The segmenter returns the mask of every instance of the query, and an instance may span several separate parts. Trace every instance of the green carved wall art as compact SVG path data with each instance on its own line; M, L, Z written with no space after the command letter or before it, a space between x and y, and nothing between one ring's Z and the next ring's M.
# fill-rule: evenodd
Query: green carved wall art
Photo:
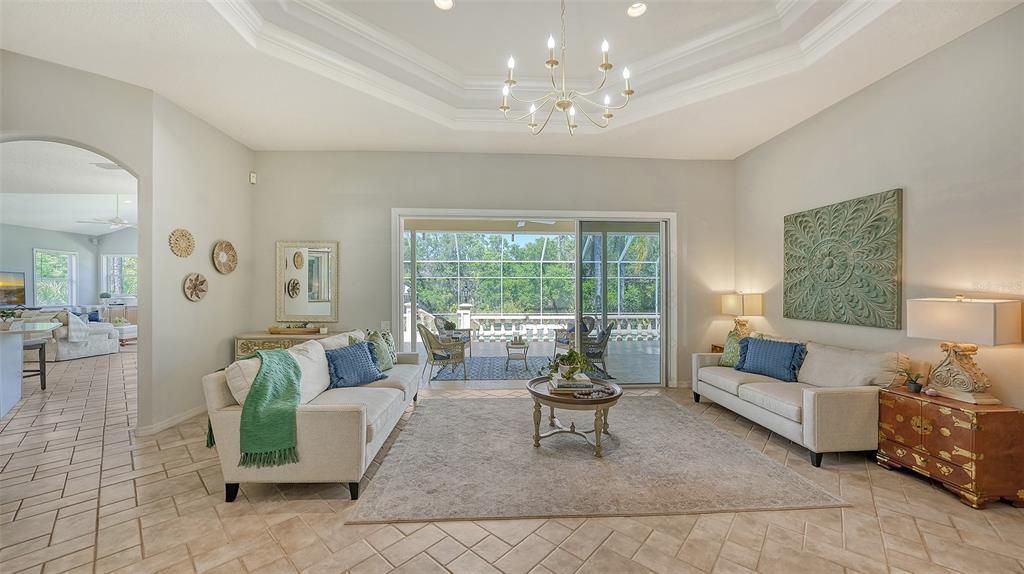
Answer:
M783 315L788 318L894 329L901 329L902 307L901 280L902 256L902 189L895 189L786 216L784 220L784 276Z

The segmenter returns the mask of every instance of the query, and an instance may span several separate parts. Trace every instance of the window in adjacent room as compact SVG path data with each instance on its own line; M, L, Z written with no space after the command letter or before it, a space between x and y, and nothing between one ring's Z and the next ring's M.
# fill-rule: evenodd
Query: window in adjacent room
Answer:
M138 259L136 255L103 255L103 290L115 297L137 296L138 282Z
M41 306L73 305L77 303L77 253L44 249L33 249L33 267L34 305Z

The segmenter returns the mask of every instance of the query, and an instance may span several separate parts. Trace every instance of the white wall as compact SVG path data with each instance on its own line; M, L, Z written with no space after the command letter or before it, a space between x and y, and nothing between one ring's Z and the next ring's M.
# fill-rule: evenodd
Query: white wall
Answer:
M248 177L252 162L251 151L150 91L107 78L0 50L0 140L33 139L54 140L89 148L121 165L138 178L140 282L139 317L138 429L143 432L164 426L203 407L199 376L223 367L231 358L231 336L248 325L249 230ZM234 241L241 255L240 268L227 278L216 277L209 258L212 242L222 238ZM211 293L201 304L188 303L182 293L182 280L189 271L203 272L211 281ZM167 234L176 227L190 228L197 240L196 252L188 259L179 259L167 249Z
M139 237L137 229L131 228L126 228L114 232L98 236L98 240L97 251L99 255L110 254L116 254L120 255L131 254L137 254Z
M93 238L87 235L4 224L0 224L0 271L25 272L26 290L26 301L29 306L35 305L34 288L33 250L38 248L72 252L77 253L77 299L75 303L79 305L98 305L98 266L97 247L93 242Z
M898 187L904 188L904 298L963 295L1024 299L1024 71L1024 8L1016 8L823 112L736 160L736 286L743 290L767 292L765 318L754 320L755 326L791 336L865 349L899 349L933 362L941 357L937 342L906 338L905 332L791 320L782 317L783 217L787 214ZM1024 407L1024 345L981 349L977 361L993 380L993 393L1014 406Z
M158 423L201 408L205 405L200 384L201 377L226 366L233 358L233 337L250 324L250 289L253 255L250 239L252 189L248 180L254 164L253 153L221 132L162 97L155 95L153 103L153 242L160 245L154 251L154 354L153 420ZM219 240L231 240L239 255L239 265L233 273L221 276L213 267L211 254L214 243ZM196 244L194 253L185 259L173 255L167 246L167 237L174 228L184 228L192 233ZM182 287L183 278L190 272L202 273L208 280L209 293L199 302L191 302L184 297Z
M733 176L731 162L695 162L543 156L366 152L258 152L257 157L259 178L252 215L254 260L252 326L261 329L274 324L274 248L277 240L334 240L340 242L340 327L370 327L392 318L391 208L410 208L562 210L573 211L645 211L676 212L678 219L679 268L676 275L680 300L677 324L687 326L678 332L678 379L689 380L689 353L705 349L724 338L729 322L715 321L718 303L714 293L732 289Z

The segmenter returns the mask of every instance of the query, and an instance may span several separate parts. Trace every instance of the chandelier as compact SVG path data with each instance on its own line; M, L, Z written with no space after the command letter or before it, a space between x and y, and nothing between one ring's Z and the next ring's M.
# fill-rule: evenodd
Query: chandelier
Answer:
M565 0L561 0L561 44L559 58L555 57L555 38L551 36L547 39L548 59L544 62L550 73L551 89L543 96L533 99L520 99L512 91L517 82L514 78L515 59L510 56L508 63L508 74L503 86L500 109L507 120L519 122L528 119L527 126L533 135L539 135L549 123L556 110L564 116L569 134L573 135L578 126L576 116L581 115L598 128L606 128L613 117L612 111L624 108L635 93L631 87L629 68L623 68L624 88L621 93L624 99L616 105L612 105L611 95L605 94L600 104L590 98L605 88L608 77L608 73L613 67L609 59L609 45L606 40L601 44L602 60L598 68L602 74L600 85L589 91L579 91L566 87L566 15ZM512 113L510 99L529 108L519 116ZM560 84L556 77L556 67L560 70ZM537 123L538 113L544 118L542 123Z

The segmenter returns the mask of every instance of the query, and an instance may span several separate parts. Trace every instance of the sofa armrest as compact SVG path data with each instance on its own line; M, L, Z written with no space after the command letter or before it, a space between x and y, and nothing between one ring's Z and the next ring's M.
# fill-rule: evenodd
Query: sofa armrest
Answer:
M396 355L398 356L397 364L419 364L419 354L410 352L400 352Z
M860 386L859 387L817 388L805 388L803 392L803 445L817 453L877 450L878 443L878 400L879 386Z
M249 482L352 482L360 480L366 467L366 405L307 405L299 405L296 414L296 439L300 462L278 467L248 468L238 466L240 455L240 425L242 408L237 404L209 412L210 421L213 428L224 481L228 483ZM324 437L343 437L336 440L324 440Z
M701 368L711 366L718 366L722 353L694 353L692 356L692 373L691 386L696 389L698 378L698 373Z

